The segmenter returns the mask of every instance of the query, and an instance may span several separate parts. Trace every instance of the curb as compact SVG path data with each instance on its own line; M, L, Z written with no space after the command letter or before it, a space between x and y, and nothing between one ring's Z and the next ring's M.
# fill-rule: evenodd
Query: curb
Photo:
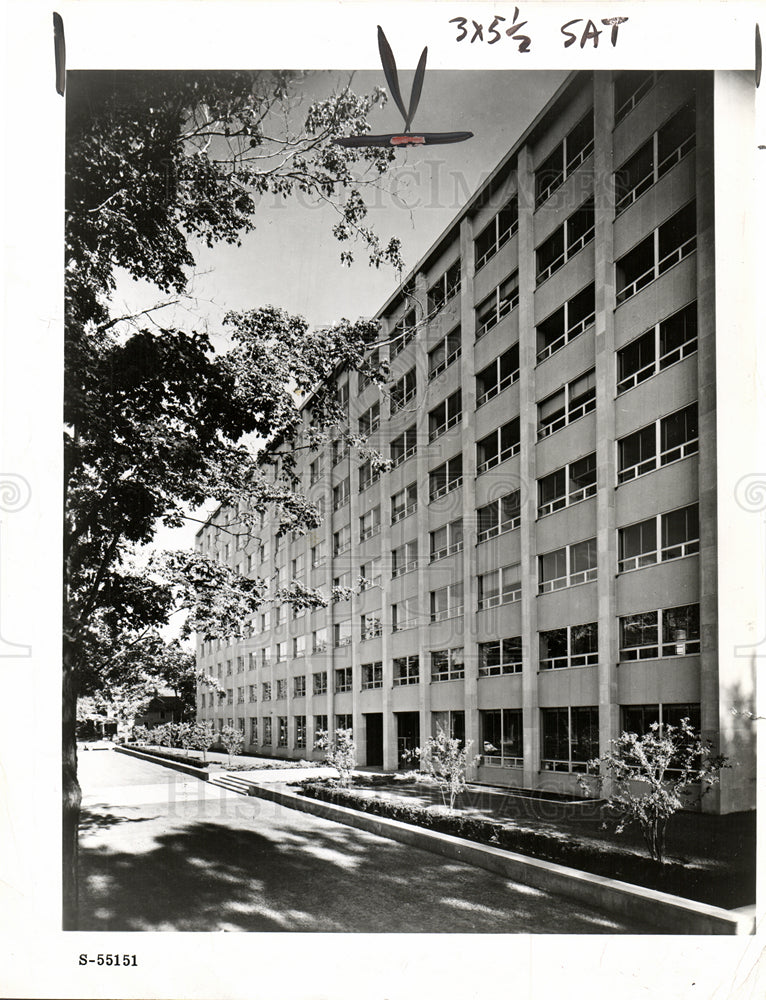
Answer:
M309 813L488 870L532 887L550 891L617 915L640 920L657 931L684 934L749 935L754 933L755 914L752 906L732 911L526 856L425 829L410 824L264 786L251 785L249 794L304 812Z

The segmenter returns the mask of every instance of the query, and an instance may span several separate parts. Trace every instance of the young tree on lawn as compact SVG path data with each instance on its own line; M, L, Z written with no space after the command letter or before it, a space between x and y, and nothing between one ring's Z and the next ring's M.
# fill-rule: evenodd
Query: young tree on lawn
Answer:
M220 738L227 752L229 767L232 763L232 755L239 754L244 745L244 736L241 730L236 727L227 725L221 731Z
M131 742L142 744L147 744L150 739L150 730L145 726L143 725L133 726L131 737Z
M316 734L315 749L324 750L326 764L337 769L339 776L339 783L341 787L349 787L351 779L351 774L356 764L356 747L352 729L337 728L332 737L328 731L321 730Z
M133 642L168 622L179 589L156 573L129 566L131 548L151 542L159 524L174 527L209 498L238 515L223 531L250 531L243 509L254 515L272 505L279 511L284 531L317 526L318 511L295 491L294 450L317 441L296 442L299 419L294 391L305 396L340 365L366 371L382 382L383 374L365 363L365 353L378 332L375 324L341 322L328 331L309 332L304 321L269 307L227 317L232 348L216 355L206 332L153 328L128 330L110 306L117 268L170 294L184 294L197 246L237 242L256 225L262 196L307 198L329 205L335 213L334 236L345 244L340 258L350 262L349 241L358 236L368 249L371 262L400 264L397 240L383 247L365 221L364 188L378 183L394 154L379 150L346 150L331 143L334 136L368 130L367 114L385 98L381 91L359 98L347 88L303 110L294 102L301 79L293 74L70 73L67 93L65 472L63 691L63 789L64 927L77 926L77 832L81 791L77 779L75 725L78 692L99 689L103 644ZM185 565L205 609L205 638L234 638L228 614L215 619L209 589L217 571L207 559L190 555ZM226 584L253 610L263 604L267 581L250 581L233 574ZM312 416L317 435L342 416L327 391L315 399ZM246 442L252 434L265 440L267 455L282 451L278 474L253 455Z
M202 760L206 761L206 753L216 741L216 735L211 722L207 721L193 723L191 730L191 747L202 752Z
M437 735L429 737L422 748L416 748L411 752L411 756L419 759L421 768L435 780L440 790L443 804L453 813L457 795L466 789L466 769L472 741L464 744L461 740L450 737L439 724L437 728Z
M643 735L624 731L617 740L611 741L609 751L589 763L592 769L601 768L597 776L581 775L578 780L583 790L592 791L595 785L599 795L608 779L611 786L607 798L607 807L615 823L616 832L620 833L630 824L638 824L651 859L663 862L667 826L671 817L695 796L706 793L718 780L721 768L727 766L725 757L714 754L711 742L702 740L692 727L688 718L683 718L678 726L653 723Z

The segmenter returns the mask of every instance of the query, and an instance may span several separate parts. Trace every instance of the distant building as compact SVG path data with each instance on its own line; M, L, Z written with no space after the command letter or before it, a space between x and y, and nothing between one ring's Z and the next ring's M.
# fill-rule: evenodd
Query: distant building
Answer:
M184 704L182 699L172 694L155 694L146 704L140 713L136 716L134 725L142 725L148 728L152 728L172 722L179 722L183 720L183 714Z
M307 536L277 540L269 524L245 548L215 526L221 511L198 533L198 547L247 572L301 579L315 587L368 581L359 595L311 614L276 608L256 617L251 638L236 646L198 643L199 666L217 675L228 695L198 691L198 716L244 729L247 749L284 756L311 756L317 730L351 725L364 763L392 769L438 725L471 742L481 758L471 777L495 785L575 790L577 774L621 732L689 719L736 763L702 808L726 813L755 805L752 659L734 652L748 638L754 599L738 577L735 523L719 524L719 511L734 491L727 446L739 417L718 408L717 377L731 378L735 347L716 343L716 326L735 301L723 302L714 230L716 202L733 196L715 174L714 132L739 104L736 74L641 71L573 74L378 314L387 335L392 383L384 393L354 373L340 373L336 387L352 421L394 464L382 474L337 446L306 456L305 493L325 502L325 523Z

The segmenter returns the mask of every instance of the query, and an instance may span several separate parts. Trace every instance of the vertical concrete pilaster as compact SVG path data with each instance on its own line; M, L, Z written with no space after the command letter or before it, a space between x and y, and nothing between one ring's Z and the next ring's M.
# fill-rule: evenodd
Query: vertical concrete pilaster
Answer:
M519 316L520 481L521 499L521 611L523 660L522 683L524 776L524 786L535 787L538 782L540 749L538 694L538 669L539 647L537 636L536 579L536 522L537 512L536 463L535 453L537 437L535 373L536 359L536 340L534 307L535 275L534 198L534 176L531 148L525 145L519 150L517 161L518 202Z
M617 673L619 642L616 612L616 570L617 564L615 514L616 454L615 399L614 309L616 304L613 226L615 214L613 146L614 108L611 73L593 73L594 89L594 156L595 246L595 334L597 507L598 599L598 628L599 662L598 671L600 752L606 752L610 741L618 736L619 716Z

